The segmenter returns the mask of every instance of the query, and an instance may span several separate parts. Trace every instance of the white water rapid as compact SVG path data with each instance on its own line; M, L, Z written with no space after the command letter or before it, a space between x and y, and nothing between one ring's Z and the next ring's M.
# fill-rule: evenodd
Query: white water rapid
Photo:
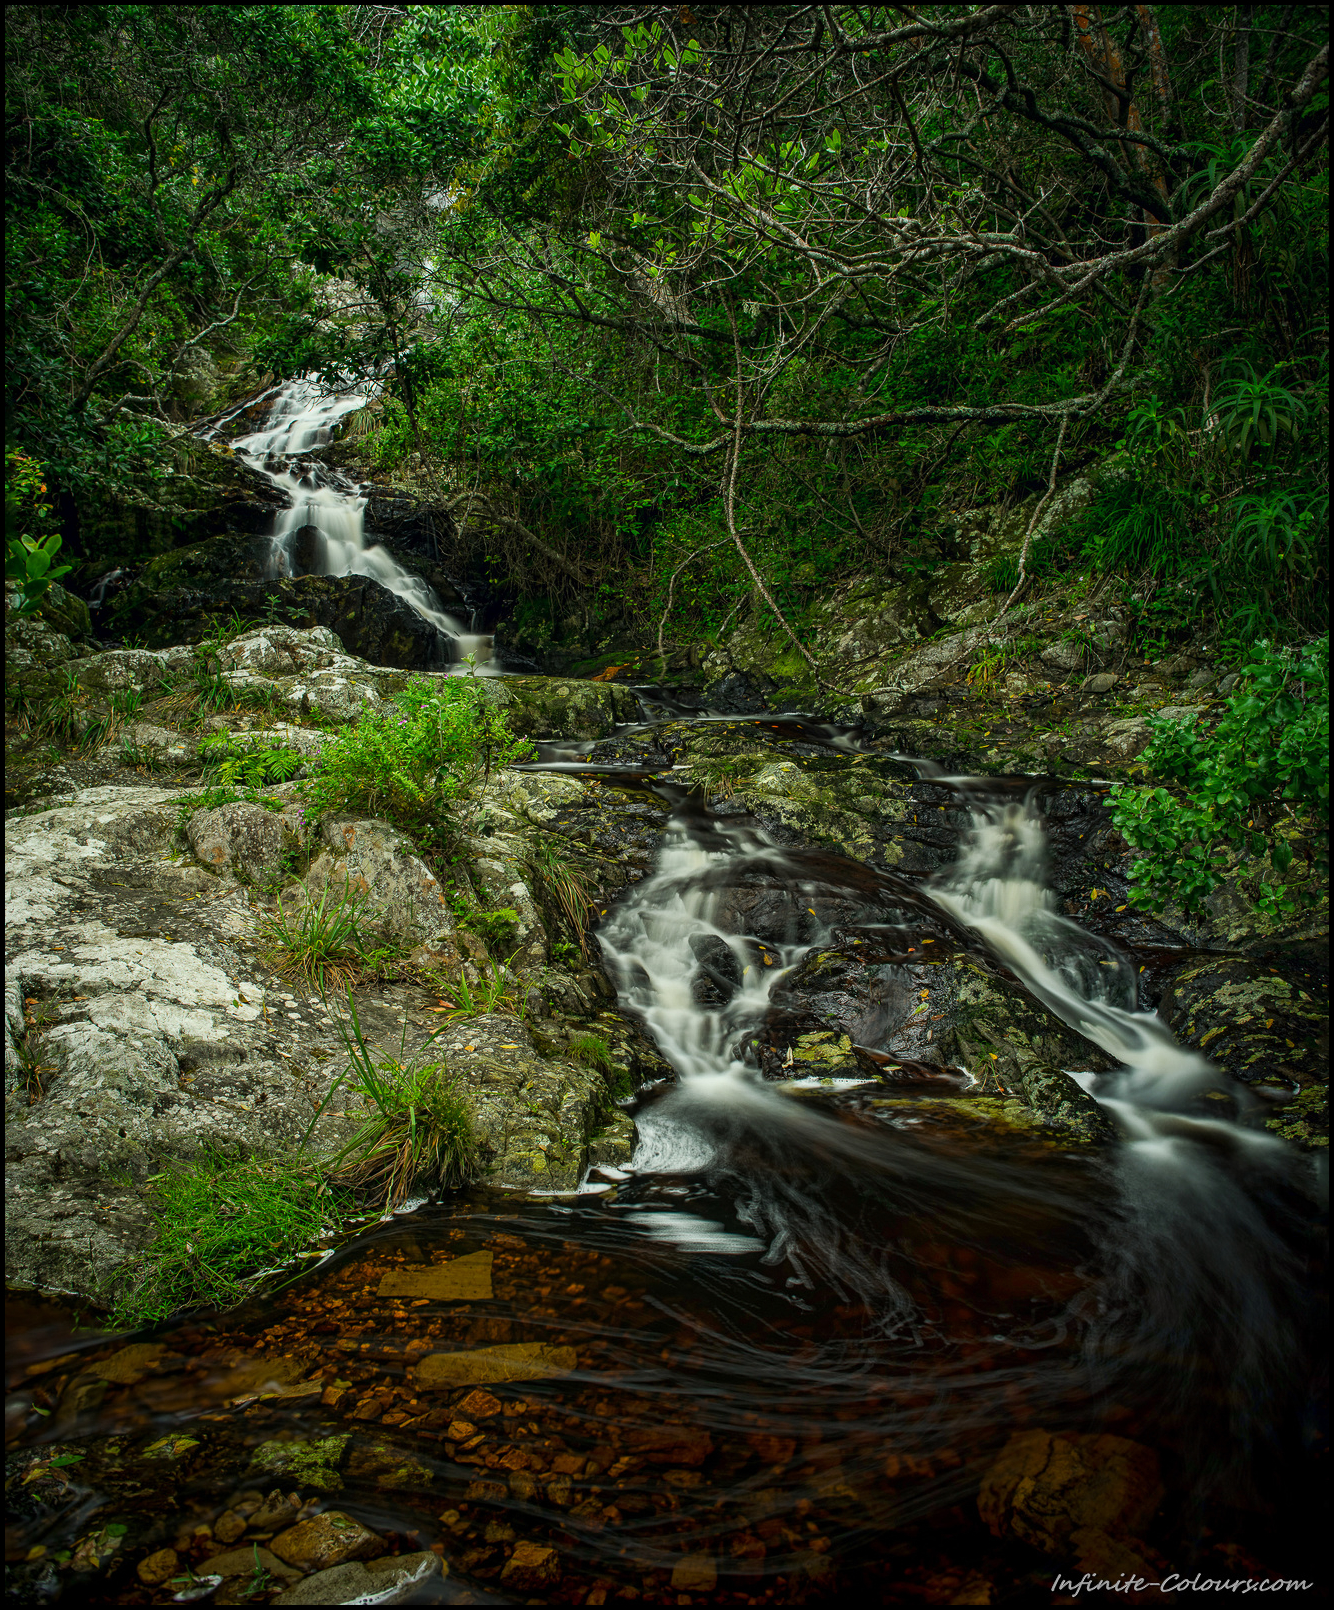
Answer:
M297 534L312 527L316 534L306 568L310 573L334 576L360 575L373 579L402 600L438 633L442 661L470 662L483 674L496 674L491 636L476 633L444 608L439 596L424 580L397 562L383 545L367 542L364 519L368 490L310 456L329 444L338 425L347 415L366 406L372 393L362 386L331 392L309 379L295 379L277 389L262 429L231 441L232 450L289 496L289 507L275 518L266 570L272 578L302 573L297 558ZM210 433L216 435L225 419Z
M956 863L917 889L840 856L781 849L753 822L728 821L681 797L656 870L614 907L597 935L622 1005L640 1017L679 1076L674 1086L637 1106L638 1145L630 1167L607 1175L626 1198L625 1220L651 1239L734 1257L759 1250L798 1308L831 1288L862 1304L883 1337L920 1338L930 1331L898 1250L875 1230L876 1223L927 1226L934 1243L1010 1247L1020 1263L1040 1258L1065 1235L1085 1241L1084 1289L1044 1333L1008 1332L1026 1355L1079 1335L1079 1370L1092 1402L1150 1392L1202 1447L1218 1414L1226 1453L1199 1454L1219 1484L1244 1483L1247 1460L1301 1382L1302 1297L1294 1227L1321 1192L1320 1180L1277 1138L1244 1125L1256 1098L1175 1040L1160 1019L1138 1007L1135 969L1115 948L1059 914L1045 876L1046 836L1036 791L1019 798L1015 779L939 778L970 804L971 826ZM860 1109L804 1100L798 1061L787 1085L763 1077L745 1058L777 986L814 947L846 948L850 932L896 934L891 951L919 943L922 926L938 922L1005 965L1053 1014L1120 1063L1120 1071L1077 1078L1117 1122L1122 1144L1110 1150L1021 1161L998 1144L932 1141L932 1131L851 1118ZM1240 1122L1204 1115L1203 1088L1232 1097ZM922 1071L937 1097L958 1096L944 1069ZM871 1107L895 1089L866 1080Z

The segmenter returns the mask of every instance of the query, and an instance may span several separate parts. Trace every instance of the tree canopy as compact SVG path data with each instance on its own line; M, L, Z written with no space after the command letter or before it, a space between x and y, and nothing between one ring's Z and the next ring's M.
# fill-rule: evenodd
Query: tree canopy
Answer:
M385 395L364 442L368 463L403 473L452 513L460 545L512 589L519 611L555 619L568 602L675 630L715 627L749 600L792 624L832 578L870 569L910 576L952 557L957 509L1041 495L1070 473L1094 472L1100 490L1063 553L1025 546L1006 596L1070 559L1124 574L1149 631L1186 630L1207 613L1236 644L1318 628L1327 587L1327 23L1315 7L809 6L610 7L22 6L11 8L7 45L8 441L69 500L145 493L167 462L169 424L228 394L302 371L377 375Z

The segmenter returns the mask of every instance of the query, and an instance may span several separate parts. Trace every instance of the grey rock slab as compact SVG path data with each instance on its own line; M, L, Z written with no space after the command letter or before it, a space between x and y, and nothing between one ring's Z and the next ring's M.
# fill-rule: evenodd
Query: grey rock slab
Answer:
M40 1002L41 1028L28 1031L24 1050L40 1081L43 1096L31 1106L16 1077L7 1098L7 1272L13 1281L96 1296L152 1233L147 1209L133 1185L167 1162L195 1157L207 1145L238 1155L263 1155L294 1144L306 1130L338 1067L336 1039L328 1023L277 1032L252 962L242 952L252 926L241 895L198 868L174 863L175 811L166 790L102 786L7 824L7 997L20 1009L25 994ZM344 1134L352 1121L325 1117L316 1136ZM303 1067L297 1058L323 1043L328 1061Z

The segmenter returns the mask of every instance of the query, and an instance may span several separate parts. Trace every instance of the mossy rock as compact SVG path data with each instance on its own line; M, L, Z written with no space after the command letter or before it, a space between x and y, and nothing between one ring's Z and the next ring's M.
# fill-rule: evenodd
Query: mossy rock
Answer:
M1295 955L1282 969L1243 957L1211 958L1186 965L1168 981L1160 1010L1183 1044L1199 1051L1222 1070L1243 1083L1290 1095L1283 1106L1264 1122L1268 1130L1308 1150L1328 1146L1328 1012L1323 970Z

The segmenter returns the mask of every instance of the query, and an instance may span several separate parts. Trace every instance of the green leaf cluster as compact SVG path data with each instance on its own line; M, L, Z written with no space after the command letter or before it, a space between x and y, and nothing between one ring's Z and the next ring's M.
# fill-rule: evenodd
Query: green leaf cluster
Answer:
M1310 838L1319 861L1326 864L1329 779L1328 636L1300 650L1282 650L1262 642L1245 668L1244 681L1211 731L1203 731L1196 721L1155 720L1153 741L1142 757L1146 766L1175 786L1144 789L1118 785L1110 793L1113 822L1139 856L1131 873L1131 902L1156 913L1173 901L1194 913L1217 887L1230 852L1259 863L1267 855L1276 877L1260 881L1257 907L1272 916L1296 910L1297 898L1283 881L1294 860L1293 837Z

